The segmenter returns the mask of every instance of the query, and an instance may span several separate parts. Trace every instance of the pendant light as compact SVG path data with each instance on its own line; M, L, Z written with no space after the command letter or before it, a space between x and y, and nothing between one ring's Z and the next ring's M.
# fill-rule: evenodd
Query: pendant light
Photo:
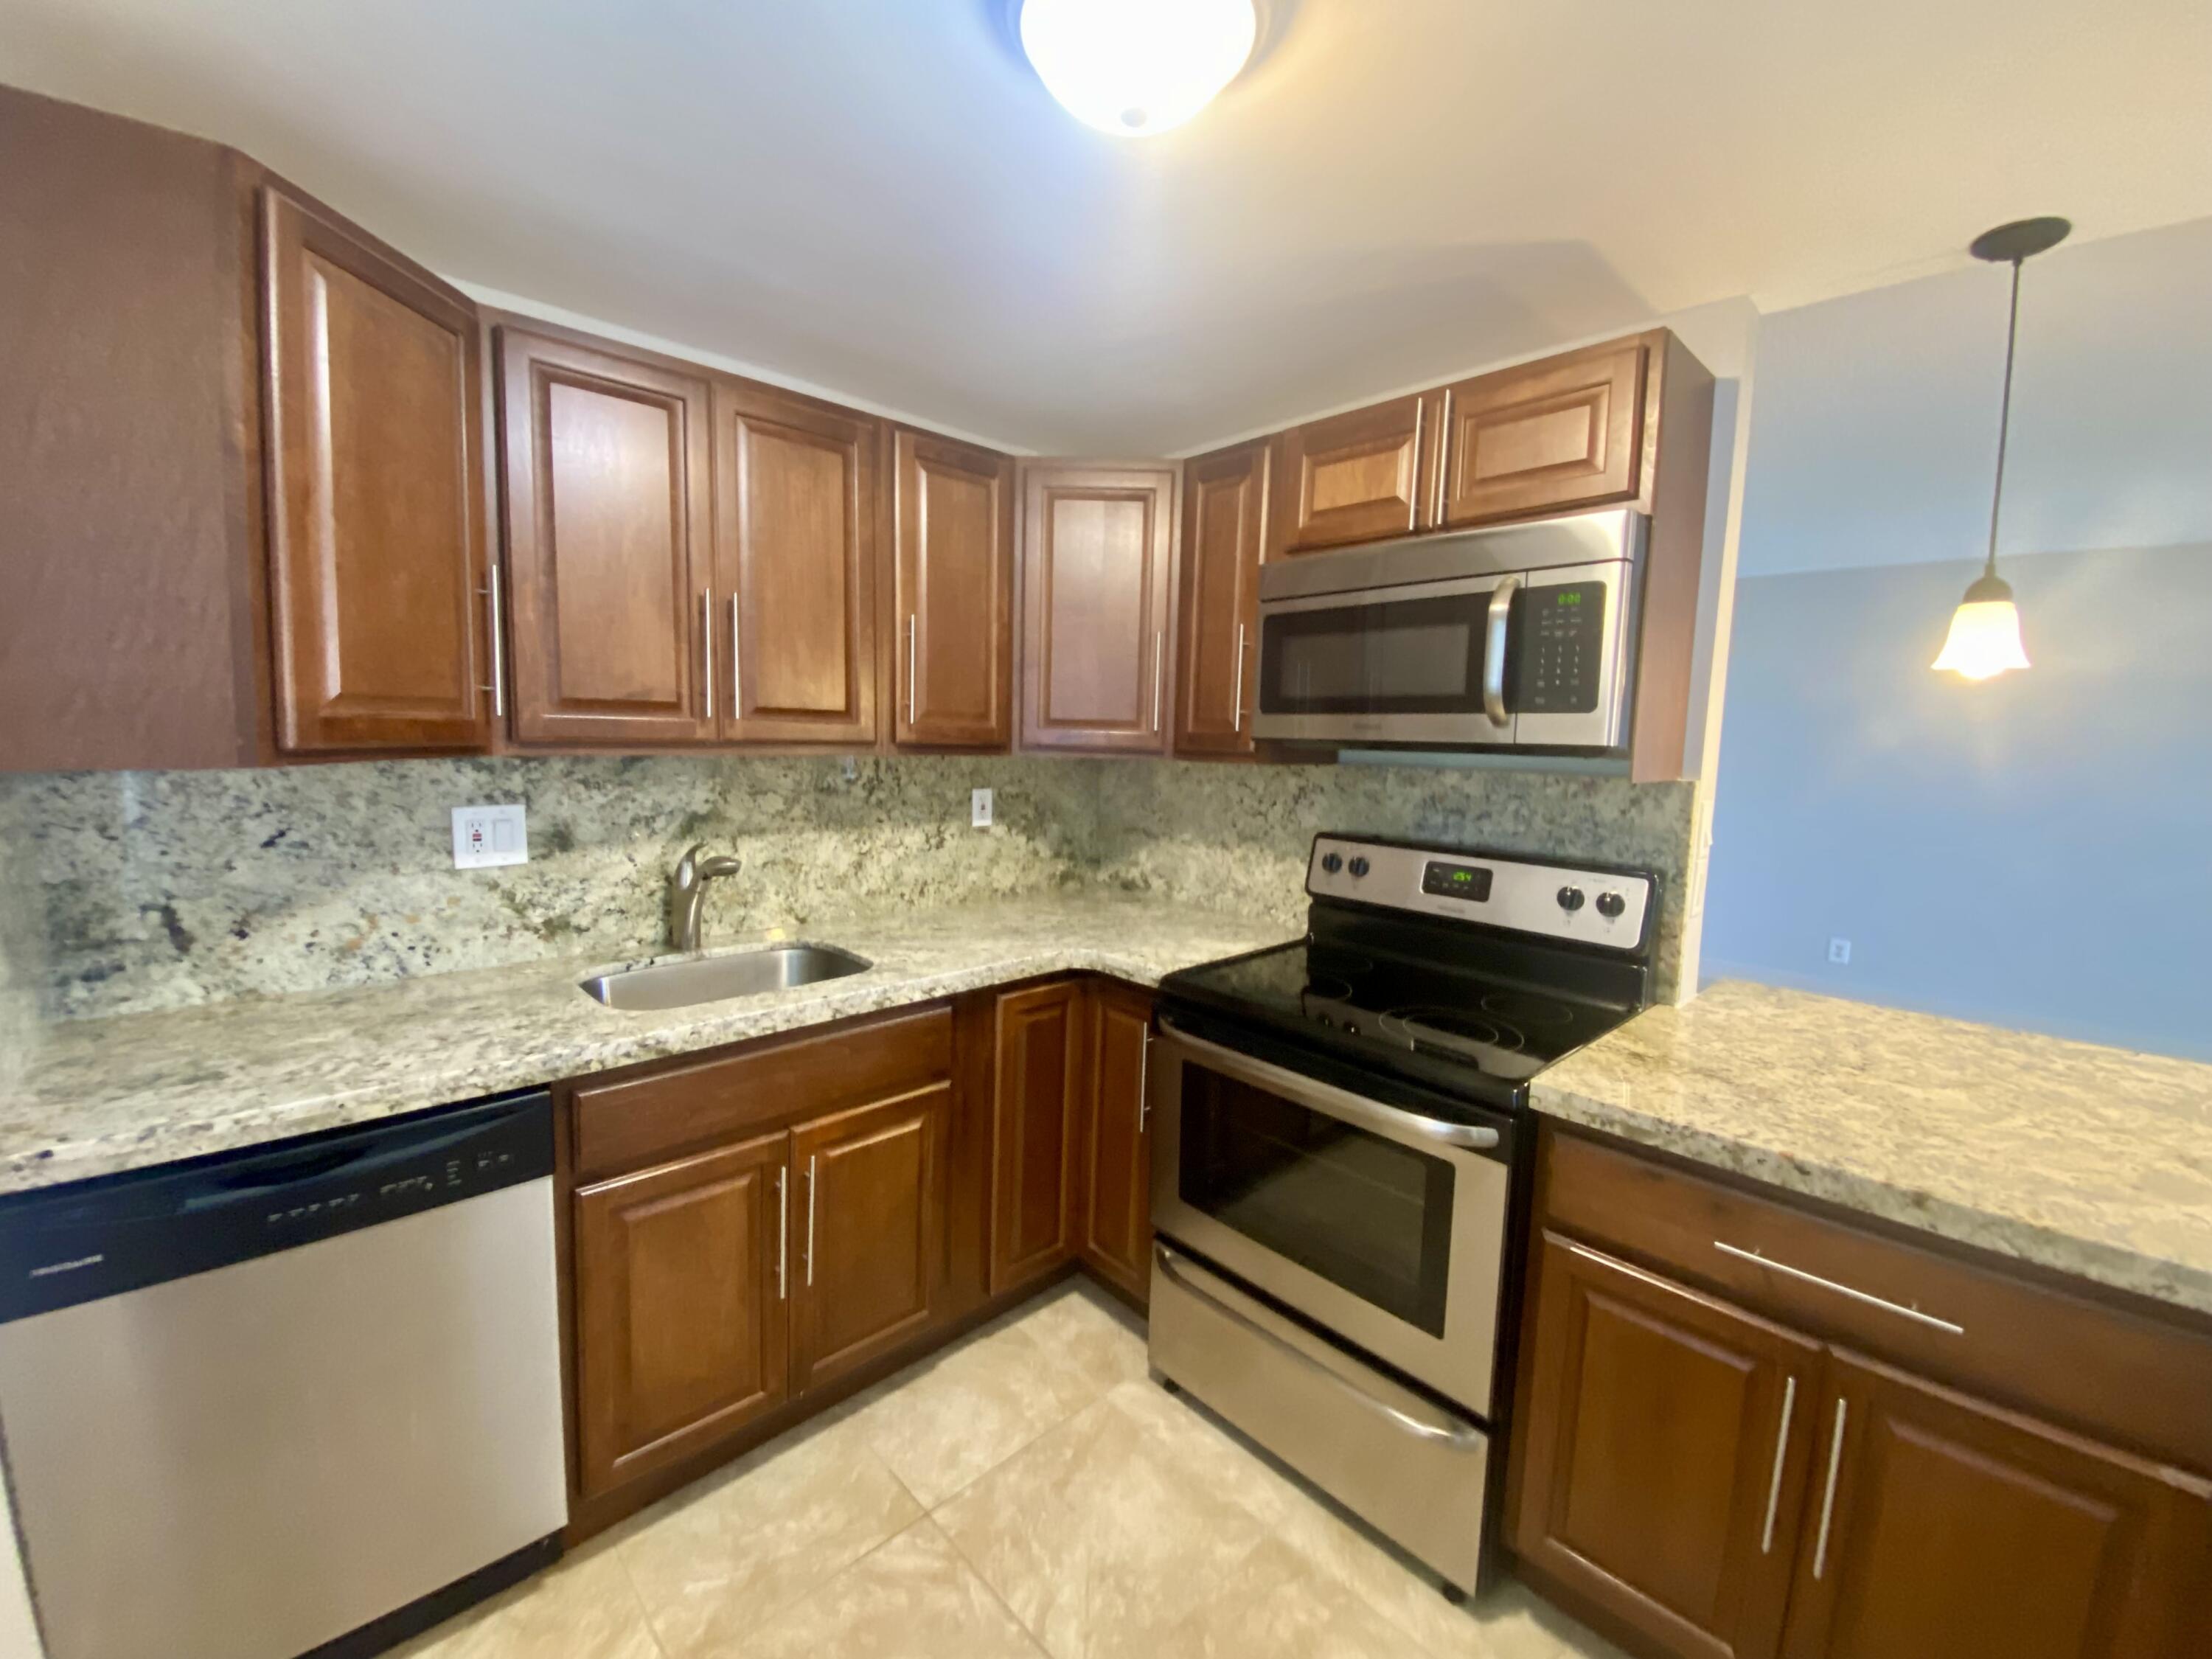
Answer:
M2021 639L2020 617L2011 587L1996 574L1996 556L2015 355L2021 265L2027 259L2055 246L2070 233L2071 223L2063 218L2046 216L2011 222L1985 232L1971 244L1969 251L1977 259L2012 264L2011 294L1996 468L1987 556L1984 573L1967 590L1953 618L1944 647L1932 666L1976 682L2031 665Z
M1050 94L1080 121L1120 137L1149 137L1170 130L1194 117L1240 72L1253 51L1259 21L1253 0L1021 0L1018 28L1024 52Z

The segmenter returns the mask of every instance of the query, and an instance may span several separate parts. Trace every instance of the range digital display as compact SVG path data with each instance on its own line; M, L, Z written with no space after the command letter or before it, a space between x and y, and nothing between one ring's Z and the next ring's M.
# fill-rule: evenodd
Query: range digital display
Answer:
M1431 861L1425 866L1423 883L1424 892L1456 898L1473 902L1487 902L1492 890L1493 872L1490 867Z

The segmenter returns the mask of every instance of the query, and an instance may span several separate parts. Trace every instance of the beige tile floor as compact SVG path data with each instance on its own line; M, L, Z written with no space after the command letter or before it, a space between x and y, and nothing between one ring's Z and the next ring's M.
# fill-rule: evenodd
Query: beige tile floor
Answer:
M1467 1610L1213 1419L1147 1380L1142 1328L1092 1286L1069 1284L1054 1291L606 1534L548 1572L403 1649L404 1659L1615 1659L1615 1650L1513 1585Z

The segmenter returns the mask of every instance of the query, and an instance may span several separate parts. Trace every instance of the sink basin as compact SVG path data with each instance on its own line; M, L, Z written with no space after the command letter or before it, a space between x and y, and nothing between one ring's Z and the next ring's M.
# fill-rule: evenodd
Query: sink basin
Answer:
M581 982L581 990L610 1008L625 1011L667 1010L792 988L860 973L872 964L836 947L811 945L794 945L737 952L713 957L664 963L597 976Z

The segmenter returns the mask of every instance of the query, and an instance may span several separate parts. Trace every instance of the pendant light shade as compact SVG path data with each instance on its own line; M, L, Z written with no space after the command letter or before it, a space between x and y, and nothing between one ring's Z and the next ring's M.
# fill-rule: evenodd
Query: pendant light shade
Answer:
M1954 616L1946 641L1931 668L1977 682L2032 666L2022 640L2020 614L2010 586L1996 575L1995 562L2009 422L2009 407L2015 356L2021 266L2026 259L2057 245L2071 230L2070 222L2060 217L2040 217L1998 226L1978 237L1968 250L1976 258L1993 263L2010 263L2013 270L1996 468L1984 572L1969 588Z

